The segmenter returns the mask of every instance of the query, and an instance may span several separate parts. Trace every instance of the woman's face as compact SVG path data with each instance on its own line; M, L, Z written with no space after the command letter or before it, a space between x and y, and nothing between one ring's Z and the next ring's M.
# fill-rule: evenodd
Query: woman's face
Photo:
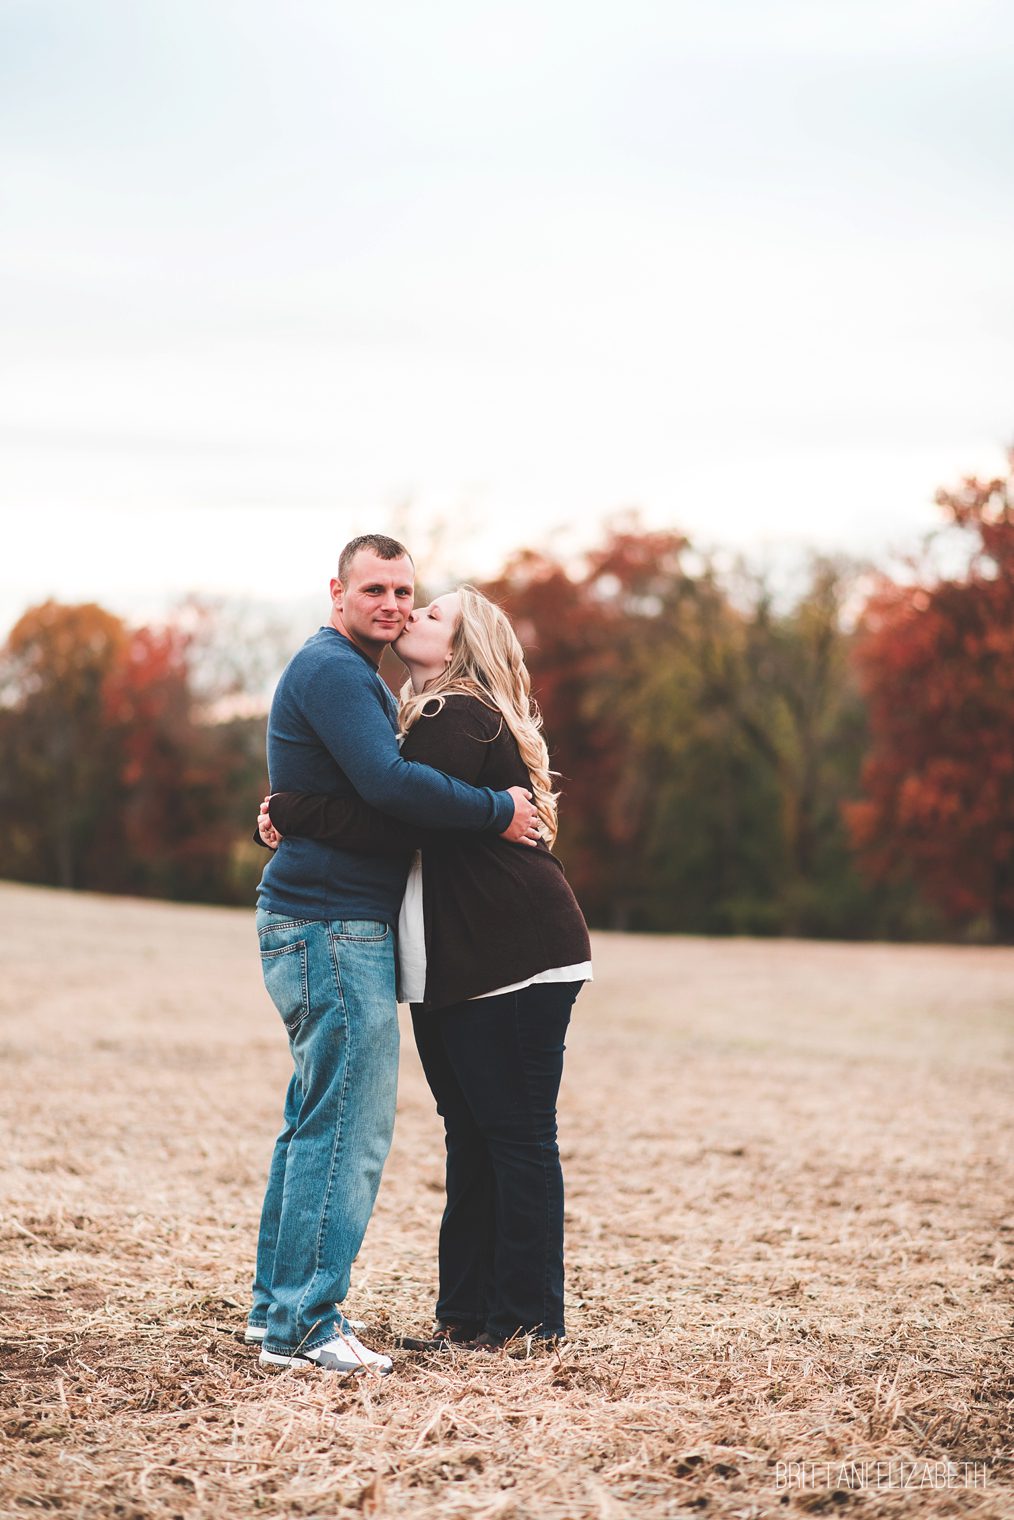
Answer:
M403 662L434 674L443 669L449 659L452 639L460 614L459 598L457 592L450 592L432 601L427 607L415 609L410 615L404 630L394 644L394 649Z

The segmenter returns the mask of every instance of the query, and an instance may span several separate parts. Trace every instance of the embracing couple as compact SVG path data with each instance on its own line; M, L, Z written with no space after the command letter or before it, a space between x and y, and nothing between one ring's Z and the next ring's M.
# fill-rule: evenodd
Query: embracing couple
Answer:
M554 1341L563 1335L563 1184L556 1138L556 1105L571 1005L591 970L587 926L551 847L556 833L556 797L523 651L504 612L467 585L414 612L414 565L401 543L369 534L345 546L331 588L331 618L288 662L273 699L267 731L271 794L262 807L258 836L275 850L259 884L257 924L265 985L286 1027L294 1064L262 1211L247 1342L261 1344L261 1365L388 1373L391 1357L361 1343L342 1311L393 1133L399 1053L397 998L410 1003L419 1056L446 1130L447 1199L439 1237L439 1291L433 1335L399 1342L409 1349L441 1349L453 1344L493 1352L519 1333ZM392 645L409 675L398 705L377 672L380 657Z

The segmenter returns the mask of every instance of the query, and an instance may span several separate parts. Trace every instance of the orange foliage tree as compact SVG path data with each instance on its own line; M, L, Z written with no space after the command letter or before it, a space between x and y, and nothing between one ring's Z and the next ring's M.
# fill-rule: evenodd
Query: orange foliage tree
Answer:
M2 654L0 681L3 703L0 719L4 757L0 788L8 829L7 868L24 877L68 887L82 885L89 874L95 838L110 826L119 780L119 760L115 737L108 729L103 716L103 687L122 656L129 636L122 620L95 604L68 606L50 600L27 611L12 629Z
M19 879L79 888L215 900L249 897L259 862L254 846L241 858L263 770L263 722L215 723L202 714L193 693L191 635L175 626L132 628L94 604L70 606L50 601L23 614L0 653L0 798L8 831L3 873Z
M1007 478L965 479L956 490L939 492L937 499L950 523L964 534L970 551L966 573L927 584L903 585L884 581L866 607L857 656L869 707L870 750L863 769L864 798L846 809L847 822L866 869L874 880L915 879L924 895L956 923L980 921L995 938L1014 940L1014 450Z

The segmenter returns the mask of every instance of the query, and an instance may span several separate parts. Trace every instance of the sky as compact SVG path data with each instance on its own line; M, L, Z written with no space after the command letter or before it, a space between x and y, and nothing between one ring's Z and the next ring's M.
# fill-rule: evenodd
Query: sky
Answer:
M810 547L878 558L911 545L936 523L932 492L966 473L998 471L1014 431L1014 91L1014 7L991 0L622 0L286 1L0 0L0 493L5 549L0 565L0 627L47 595L146 617L190 592L284 603L325 594L341 544L360 531L402 532L433 574L492 573L520 545L577 553L620 510L687 531L695 541L769 558Z

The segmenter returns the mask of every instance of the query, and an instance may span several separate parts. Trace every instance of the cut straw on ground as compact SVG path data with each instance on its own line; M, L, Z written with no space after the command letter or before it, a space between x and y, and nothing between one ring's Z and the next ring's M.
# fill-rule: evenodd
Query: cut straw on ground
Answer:
M241 1340L262 1184L288 1072L285 1040L261 984L251 914L0 887L6 966L0 1002L5 1172L0 1247L0 1514L150 1519L355 1514L433 1520L646 1520L835 1513L1002 1517L1014 1514L1014 1381L1011 1051L1014 951L596 936L596 980L576 1003L559 1122L567 1183L568 1343L548 1356L395 1355L390 1379L263 1371ZM442 1183L442 1134L406 1031L396 1140L346 1310L369 1324L362 1338L381 1349L431 1325Z

